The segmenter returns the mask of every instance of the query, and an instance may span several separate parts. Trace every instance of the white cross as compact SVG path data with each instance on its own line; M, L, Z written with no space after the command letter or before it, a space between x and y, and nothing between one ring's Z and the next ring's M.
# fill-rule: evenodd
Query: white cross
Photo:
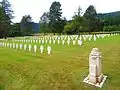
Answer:
M44 44L44 40L42 40L42 44Z
M24 49L26 52L27 47L26 43L25 45L24 43Z
M39 40L39 43L41 43L41 40Z
M38 43L38 40L36 40L36 43Z
M66 44L65 43L65 40L62 40L62 45Z
M10 42L10 48L12 48L12 44Z
M34 44L34 52L36 52L37 48L36 44L35 46Z
M5 42L4 45L5 48L7 46Z
M40 52L43 53L44 48L42 44L40 47Z
M35 40L33 40L33 43L35 43Z
M18 44L16 44L16 49L18 49Z
M45 39L47 45L48 41L46 38L46 41Z
M60 40L58 40L58 44L60 44Z
M55 42L57 41L53 40L53 44L55 44Z
M82 46L80 45L82 45L82 40L78 40L78 45Z
M68 45L70 44L70 40L67 41Z
M51 47L49 46L47 47L48 55L52 54L51 53Z
M13 48L15 48L15 43L13 43Z
M20 44L20 51L22 48L22 44Z
M96 36L94 34L94 41L96 41Z
M7 43L7 47L9 47L9 43Z
M73 41L73 45L75 45L76 41L74 39Z
M51 38L49 41L49 44L51 44Z
M28 48L30 52L32 47L30 43Z

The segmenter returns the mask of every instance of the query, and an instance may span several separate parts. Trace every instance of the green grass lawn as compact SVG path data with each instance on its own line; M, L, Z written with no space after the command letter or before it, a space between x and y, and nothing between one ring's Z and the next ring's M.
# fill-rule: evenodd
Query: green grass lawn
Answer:
M120 36L110 36L112 37L107 37L99 39L96 42L92 41L88 42L90 41L83 42L82 46L75 45L77 46L69 45L71 46L65 45L55 45L51 44L52 50L52 55L47 55L47 52L40 54L38 51L37 53L19 50L12 49L3 47L0 47L0 90L120 90ZM83 79L87 76L89 72L88 71L89 67L88 66L89 61L88 63L89 54L94 47L97 47L102 53L102 71L105 75L109 76L108 77L103 86L101 89L87 84L83 83Z

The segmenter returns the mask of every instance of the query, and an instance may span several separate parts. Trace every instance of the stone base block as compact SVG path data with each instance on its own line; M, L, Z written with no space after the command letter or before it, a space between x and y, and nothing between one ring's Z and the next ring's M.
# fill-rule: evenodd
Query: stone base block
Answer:
M97 78L98 82L102 82L103 76L103 74L102 74L98 77Z
M103 85L107 77L108 76L103 75L103 78L101 82L99 83L97 83L95 84L89 81L89 76L84 79L83 82L87 83L94 86L101 88Z

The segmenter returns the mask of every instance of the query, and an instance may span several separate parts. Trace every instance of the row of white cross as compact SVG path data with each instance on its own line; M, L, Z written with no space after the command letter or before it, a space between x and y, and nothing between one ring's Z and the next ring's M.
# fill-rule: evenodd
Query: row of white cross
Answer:
M78 45L82 45L79 43L80 41L82 44L82 40L86 41L88 39L90 42L92 39L92 37L95 42L96 40L96 39L101 37L102 38L106 37L104 36L108 36L119 35L117 34L98 34L96 35L83 35L77 36L79 35L74 35L66 36L68 35L62 36L64 35L58 36L47 36L33 37L29 37L30 39L29 40L27 39L21 38L23 39L18 40L14 40L12 41L22 42L31 43L35 43L46 44L44 43L49 44L60 44L61 43L63 45L67 43L69 46L70 42L72 42L74 46L77 41L78 41Z
M55 44L60 44L64 45L66 42L68 45L72 42L73 45L76 45L76 43L81 46L83 42L82 41L82 40L86 41L87 38L89 41L93 38L94 41L96 41L96 39L101 37L102 38L106 37L106 36L110 37L108 36L120 35L118 34L98 34L96 35L79 35L81 36L76 35L72 35L66 36L68 35L62 36L64 35L58 36L47 36L33 37L29 37L29 39L25 39L23 36L21 41L21 39L14 40L13 38L13 42L9 43L11 42L2 42L1 41L0 46L12 48L18 49L22 50L23 48L26 52L26 50L31 51L33 50L35 52L40 51L40 53L43 53L44 51L44 46L42 45L38 47L36 44L33 46L32 47L31 43L38 43L45 44L43 43L49 44L47 43L52 44L52 43ZM51 52L51 47L49 46L48 45L47 50L48 54L52 53ZM17 44L15 44L14 41L28 43L26 44L21 44L23 43ZM30 45L27 45L28 44Z
M80 39L81 40L83 38L88 38L90 36L96 37L97 38L102 37L102 38L106 36L110 36L119 35L117 33L115 34L103 34L89 35L79 35L81 36L77 35L66 35L56 36L58 35L54 36L47 36L33 37L29 37L32 39L42 39L40 40L45 39L50 40L51 39L60 40L64 40L68 39L75 40Z
M33 48L31 44L27 45L28 44L19 44L11 43L7 43L1 42L0 45L2 47L6 47L16 49L20 49L20 50L24 49L24 51L28 51L26 50L31 51L33 50L35 52L40 51L40 53L43 53L44 51L44 46L42 44L38 49L38 46L36 45L33 46ZM47 52L50 56L52 50L50 46L47 46Z
M55 41L54 39L52 43L52 40L49 40L49 43L48 40L44 41L45 40L40 41L42 40L15 40L18 42L30 43L34 43L45 44L53 44L51 43L55 44L58 43L56 44L60 44L65 45L66 42L68 45L72 42L73 46L74 44L75 46L77 41L77 44L81 46L82 44L82 40L76 40L78 41L74 40L73 41L67 40L68 41L62 40L62 42L61 43L59 39L56 43L56 39ZM13 42L14 42L14 41L13 40Z
M58 42L58 45L62 41L63 43L64 41L71 41L72 40L73 41L73 40L76 40L77 41L77 40L82 40L82 36L81 35L79 37L77 36L77 37L75 37L75 39L74 38L72 38L70 36L68 37L61 38L62 36L58 36L58 37L54 38L54 36L50 37L48 36L48 38L46 38L46 36L43 36L42 38L41 37L36 39L36 38L33 38L32 40L30 36L30 40L26 40L22 38L23 40L15 40L15 41L19 41L19 42L31 42L32 43L33 42L33 43L38 43L39 42L39 43L43 43L46 42L46 44L49 42L51 44L51 42L53 41L53 44L55 44L56 42ZM88 37L87 36L83 36L83 39L86 40ZM95 38L97 37L94 35ZM90 36L92 38L92 36ZM61 38L61 39L60 39Z
M80 41L83 37L85 39L86 38L87 39L89 37L93 37L100 38L100 37L104 38L106 36L110 36L119 35L117 33L115 34L103 34L89 35L79 35L81 36L77 35L68 35L54 36L46 36L34 37L30 37L30 39L39 39L44 40L42 39L47 40L45 39L50 40L50 39L57 40L65 40L69 39L74 40L80 39ZM25 36L25 38L26 38L26 37ZM28 38L28 37L27 36L27 38Z

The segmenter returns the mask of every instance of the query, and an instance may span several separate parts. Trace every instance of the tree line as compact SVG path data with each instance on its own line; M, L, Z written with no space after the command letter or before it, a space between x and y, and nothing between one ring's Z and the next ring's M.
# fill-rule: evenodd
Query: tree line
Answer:
M85 13L83 13L83 12L80 6L79 6L77 11L74 14L72 18L72 20L67 20L65 16L64 18L62 15L62 10L60 2L54 1L51 5L48 12L44 12L42 16L40 18L39 27L40 25L39 32L42 33L48 33L71 34L79 34L83 32L98 32L109 31L107 32L114 31L120 31L120 14L116 16L113 16L103 17L102 14L98 14L94 6L92 5L89 6L85 11ZM30 35L34 33L32 23L32 17L29 15L27 15L23 16L20 23L14 23L10 20L14 18L13 14L13 10L11 8L11 4L6 0L2 0L2 2L0 2L0 38L5 38L8 36L21 36Z

